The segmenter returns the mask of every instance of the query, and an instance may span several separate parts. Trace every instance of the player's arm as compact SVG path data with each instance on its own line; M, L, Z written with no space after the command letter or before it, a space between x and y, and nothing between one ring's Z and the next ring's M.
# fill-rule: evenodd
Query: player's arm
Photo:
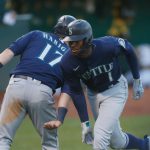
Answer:
M143 85L142 87L142 82L140 78L139 67L138 60L136 55L135 50L131 43L129 41L119 38L118 41L119 45L123 51L126 57L128 63L130 67L133 77L133 98L136 100L140 99L142 96L144 92Z
M30 32L17 39L17 40L11 43L10 46L1 53L0 54L0 68L4 66L3 65L7 64L13 57L22 53L26 47L26 46L30 41L32 38L37 32L38 31L34 31Z
M127 61L129 65L134 79L139 79L140 77L139 71L139 67L138 60L136 55L135 50L131 43L129 41L119 38L121 39L118 39L120 46L124 53L126 57Z
M82 133L82 142L88 144L92 144L93 142L92 129L90 124L89 119L86 102L84 94L79 80L73 79L75 80L71 80L71 82L65 82L65 83L62 89L62 93L59 100L58 109L58 120L50 121L44 124L44 127L48 129L53 129L61 126L64 120L65 116L67 112L68 105L72 97L73 102L75 106L81 121Z
M85 122L85 121L89 120L87 109L87 107L83 91L80 83L80 79L75 73L73 69L75 64L73 63L66 63L70 60L72 60L72 56L69 50L62 58L61 61L61 66L62 72L64 79L64 85L62 89L62 93L66 93L71 96L71 97L76 108L80 118L81 122Z
M58 128L64 121L64 119L68 110L68 107L71 100L72 100L75 106L78 113L79 117L81 121L81 123L89 121L88 113L87 108L85 97L81 86L79 81L79 85L77 87L77 82L74 83L76 83L76 87L74 84L74 88L71 88L68 84L64 84L64 87L63 85L61 93L58 103L58 118L56 124L56 125L54 125L54 121L52 122L51 120L49 123L45 123L44 126L45 127L50 129L57 128L57 126L58 124ZM77 91L74 89L78 89L78 91ZM59 121L60 123L57 122Z
M10 61L14 56L14 54L12 50L8 48L6 49L1 53L0 54L0 69L2 67Z
M82 133L82 142L88 144L92 144L93 142L92 129L90 124L89 119L87 108L85 97L79 80L78 82L75 80L74 80L76 84L77 82L79 86L74 86L76 85L69 87L68 91L64 89L63 89L65 93L69 92L68 93L71 97L75 106L81 121ZM72 81L71 83L73 83Z
M71 97L66 93L61 93L61 94L58 101L58 119L56 120L51 121L44 123L44 127L48 129L52 129L60 127L63 123L63 122L68 110L68 106L71 100Z
M39 31L32 31L28 33L23 35L23 36L20 37L15 41L10 44L9 49L11 49L13 51L14 55L14 56L21 55L23 53L27 46L30 42L32 39L33 41L33 38L37 36L38 32Z
M44 124L44 127L48 129L52 129L60 127L62 124L66 115L69 103L70 103L71 99L71 97L79 115L81 121L82 133L82 142L88 144L92 144L93 142L92 129L89 120L87 109L85 98L83 91L81 90L79 90L83 92L78 92L75 90L70 90L70 88L68 85L63 87L61 95L59 99L58 106L58 120L50 121ZM77 89L79 89L78 87Z

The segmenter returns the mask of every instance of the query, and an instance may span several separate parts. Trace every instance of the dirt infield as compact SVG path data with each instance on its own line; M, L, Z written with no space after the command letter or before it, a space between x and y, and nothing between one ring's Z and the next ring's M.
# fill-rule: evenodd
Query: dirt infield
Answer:
M132 89L129 89L129 97L123 113L124 116L142 115L150 115L150 89L145 89L144 95L143 96L141 100L137 101L133 100L132 97ZM72 117L77 116L77 113L73 105L72 104L71 102L69 109L69 111L67 115L68 117ZM0 103L3 97L3 93L1 91L0 94ZM88 110L91 116L91 111L90 111L88 102L87 101L88 106Z

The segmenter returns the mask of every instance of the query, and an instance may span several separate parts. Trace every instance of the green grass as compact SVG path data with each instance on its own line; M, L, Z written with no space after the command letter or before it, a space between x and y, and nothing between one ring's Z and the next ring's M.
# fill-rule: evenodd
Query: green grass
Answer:
M92 149L91 146L86 145L81 143L81 130L80 123L78 119L66 119L64 123L64 125L59 128L59 134L60 150L90 150ZM33 127L29 119L28 118L24 120L24 121L20 128L18 130L13 142L11 150L41 150L40 138L39 136ZM149 134L150 136L150 116L138 116L134 117L125 117L121 118L121 124L124 131L127 131L132 133L136 135L137 136L142 137L146 134Z

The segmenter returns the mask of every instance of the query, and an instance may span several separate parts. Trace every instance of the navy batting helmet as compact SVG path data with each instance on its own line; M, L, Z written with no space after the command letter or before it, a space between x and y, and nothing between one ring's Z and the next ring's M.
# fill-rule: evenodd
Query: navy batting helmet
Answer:
M90 43L92 39L93 36L92 29L91 25L85 20L79 19L77 19L72 22L68 24L67 29L66 37L62 40L67 41L75 41L84 40L85 44Z
M71 22L75 20L76 20L76 18L70 15L65 15L61 16L58 20L57 23L54 27L54 33L58 35L59 36L65 36L67 25Z

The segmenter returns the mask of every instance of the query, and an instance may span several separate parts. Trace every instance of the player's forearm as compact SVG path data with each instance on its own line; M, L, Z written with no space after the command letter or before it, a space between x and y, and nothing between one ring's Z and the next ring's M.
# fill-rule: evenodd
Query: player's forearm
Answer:
M1 67L6 64L13 58L14 54L9 48L5 49L0 55L0 61Z
M66 93L61 93L58 103L58 107L63 107L68 108L68 106L71 100L71 97Z
M68 110L68 106L71 100L71 97L66 93L61 93L61 95L59 99L58 106L58 120L61 121L62 124L64 120Z

